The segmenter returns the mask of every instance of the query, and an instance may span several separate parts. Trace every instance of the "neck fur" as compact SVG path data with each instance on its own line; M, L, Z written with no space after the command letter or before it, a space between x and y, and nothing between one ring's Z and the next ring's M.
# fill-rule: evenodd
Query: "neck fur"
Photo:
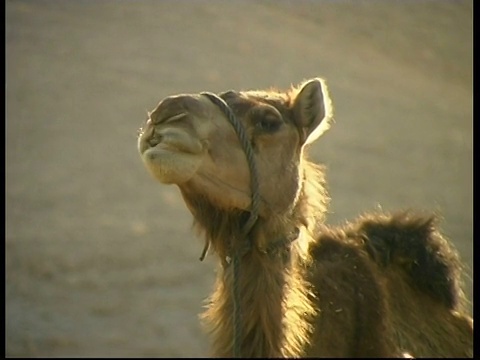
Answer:
M315 309L312 303L314 296L305 277L306 267L309 263L308 248L310 243L315 241L316 225L325 212L327 198L323 185L323 173L318 166L308 163L308 170L314 173L304 177L299 197L291 213L278 218L264 219L260 218L251 233L252 249L240 259L239 272L237 280L240 295L239 304L242 320L240 346L242 357L302 357L308 345L311 332L311 319L315 314ZM197 226L205 233L206 240L224 265L218 273L214 291L211 295L202 319L213 339L213 356L233 357L234 322L233 315L233 266L225 265L224 259L230 255L230 243L246 240L237 238L241 230L241 225L248 216L245 212L223 212L217 209L204 198L188 198L191 209L197 209L194 214ZM270 243L278 240L292 232L295 227L301 229L297 239L277 252L265 253L260 250Z
M241 312L241 333L240 348L242 357L295 357L302 356L310 335L310 318L316 313L311 303L313 296L310 292L309 285L304 279L302 263L295 243L290 251L290 258L277 254L264 254L254 249L241 259L238 282L240 297L239 307ZM233 316L233 265L221 269L217 278L214 292L211 296L209 305L202 317L214 340L214 356L231 357L233 353L233 330L235 326Z

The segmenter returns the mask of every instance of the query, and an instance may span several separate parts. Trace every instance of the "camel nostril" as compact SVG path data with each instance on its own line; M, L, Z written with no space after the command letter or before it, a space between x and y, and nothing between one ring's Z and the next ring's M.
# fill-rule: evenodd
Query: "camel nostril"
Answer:
M161 135L157 135L153 134L147 141L147 142L150 147L154 147L160 143L162 139L162 137Z

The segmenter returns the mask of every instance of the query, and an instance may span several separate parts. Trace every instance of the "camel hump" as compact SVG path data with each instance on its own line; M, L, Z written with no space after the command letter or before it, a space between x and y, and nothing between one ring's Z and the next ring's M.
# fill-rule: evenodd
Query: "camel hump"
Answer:
M460 279L462 267L457 250L443 237L438 229L438 217L432 214L426 215L406 211L389 215L382 215L366 216L358 223L356 231L364 236L368 252L381 267L398 266L407 274L412 286L441 302L450 309L456 308L463 293L460 288Z

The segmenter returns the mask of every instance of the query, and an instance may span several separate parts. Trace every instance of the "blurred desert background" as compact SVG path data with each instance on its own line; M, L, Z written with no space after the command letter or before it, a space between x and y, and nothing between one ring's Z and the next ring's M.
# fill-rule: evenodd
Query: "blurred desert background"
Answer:
M277 87L283 89L317 75L327 79L335 108L335 124L310 150L311 158L327 165L331 205L327 221L337 225L367 210L415 208L434 211L442 215L441 230L456 244L469 270L465 279L468 297L472 298L473 274L473 65L473 1L324 1L102 0L6 0L6 357L208 357L208 342L197 317L213 285L216 264L212 255L202 262L197 261L204 243L191 230L192 219L176 187L159 185L145 170L136 149L136 134L151 109L164 97L176 93Z

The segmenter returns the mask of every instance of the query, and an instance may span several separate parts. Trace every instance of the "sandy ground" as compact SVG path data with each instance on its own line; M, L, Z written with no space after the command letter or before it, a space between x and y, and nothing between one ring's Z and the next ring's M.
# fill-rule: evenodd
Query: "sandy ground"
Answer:
M203 244L190 229L192 221L175 186L160 186L146 173L136 149L136 131L161 98L174 93L275 87L284 88L316 75L327 78L336 109L336 123L311 150L312 158L327 165L332 202L328 222L337 224L362 212L380 207L386 210L409 208L430 209L443 215L442 229L456 244L468 267L467 294L472 295L473 257L472 41L473 1L140 1L6 0L7 119L6 136L6 355L10 357L107 357L168 357L208 356L208 341L199 324L198 314L213 285L215 262L211 256L203 263L197 261Z

